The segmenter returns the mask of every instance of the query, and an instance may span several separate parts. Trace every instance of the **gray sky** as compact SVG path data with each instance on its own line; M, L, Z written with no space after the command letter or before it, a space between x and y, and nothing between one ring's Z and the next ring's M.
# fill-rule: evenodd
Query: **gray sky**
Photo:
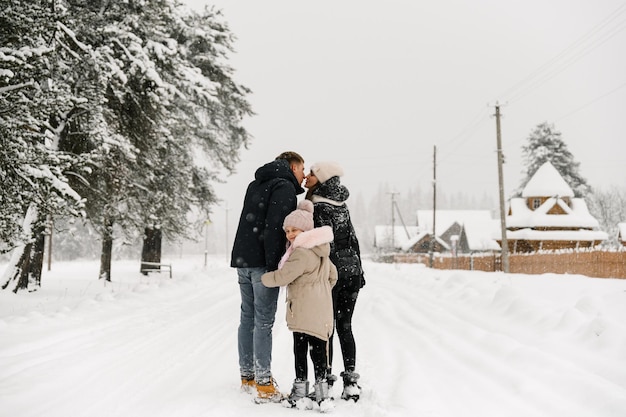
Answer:
M253 90L250 100L256 115L243 123L254 137L250 150L244 150L237 174L218 189L237 218L245 189L256 168L286 149L302 153L308 167L317 160L335 160L344 166L346 174L342 180L354 196L361 192L366 200L383 184L400 193L414 186L430 187L433 169L433 147L437 147L437 192L489 193L497 203L496 126L493 107L500 102L506 198L522 179L521 147L536 124L546 121L555 125L578 162L583 175L593 187L626 186L626 7L625 1L540 0L512 1L480 0L404 1L334 0L302 1L284 0L184 0L196 9L210 3L221 9L237 41L230 62L235 69L235 80Z

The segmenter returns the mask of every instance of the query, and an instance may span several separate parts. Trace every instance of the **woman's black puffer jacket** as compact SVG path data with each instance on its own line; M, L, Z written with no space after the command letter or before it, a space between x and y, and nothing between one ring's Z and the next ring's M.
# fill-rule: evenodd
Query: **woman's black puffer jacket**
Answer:
M361 288L364 284L363 272L360 255L360 248L350 216L348 209L345 202L349 196L349 190L341 184L338 176L334 176L316 187L312 192L311 199L314 204L314 223L316 227L327 225L333 229L334 240L331 244L330 258L337 268L339 280L359 276L361 281Z

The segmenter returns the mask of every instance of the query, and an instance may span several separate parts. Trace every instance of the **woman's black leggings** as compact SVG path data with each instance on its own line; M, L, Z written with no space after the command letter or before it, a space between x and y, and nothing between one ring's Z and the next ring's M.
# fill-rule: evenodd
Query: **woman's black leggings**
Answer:
M308 353L310 347L310 354L314 369L315 381L326 378L326 374L328 366L327 351L327 342L323 340L304 333L293 332L294 344L294 349L295 369L296 379L307 380L308 372Z
M349 372L354 371L356 366L356 345L352 330L352 319L356 302L361 285L361 276L351 276L353 277L339 279L332 291L335 325L335 330L338 336L343 357L344 371ZM333 352L333 333L329 340L329 362L332 368ZM331 371L329 367L329 375Z

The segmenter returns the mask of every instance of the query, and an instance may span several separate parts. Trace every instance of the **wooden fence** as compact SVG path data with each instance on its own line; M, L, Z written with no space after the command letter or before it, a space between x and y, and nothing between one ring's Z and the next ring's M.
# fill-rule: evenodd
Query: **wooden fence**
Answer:
M539 253L509 254L509 273L539 274L548 273L573 274L579 274L593 277L626 279L626 251L609 252L605 251L575 251L562 253ZM458 269L465 270L498 271L502 270L500 254L461 255L455 256L436 254L433 257L433 267L437 269ZM430 266L430 259L428 254L416 254L393 254L390 260L394 262L421 263Z

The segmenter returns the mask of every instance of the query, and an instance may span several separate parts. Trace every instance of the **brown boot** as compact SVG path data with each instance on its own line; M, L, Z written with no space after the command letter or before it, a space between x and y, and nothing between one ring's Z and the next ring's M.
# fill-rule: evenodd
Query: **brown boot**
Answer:
M253 377L251 378L242 377L241 380L241 391L249 394L253 393L256 387L256 385L255 381Z
M279 402L283 399L283 395L279 391L278 387L275 380L272 377L267 384L256 383L257 395L255 401L259 403L270 402Z

